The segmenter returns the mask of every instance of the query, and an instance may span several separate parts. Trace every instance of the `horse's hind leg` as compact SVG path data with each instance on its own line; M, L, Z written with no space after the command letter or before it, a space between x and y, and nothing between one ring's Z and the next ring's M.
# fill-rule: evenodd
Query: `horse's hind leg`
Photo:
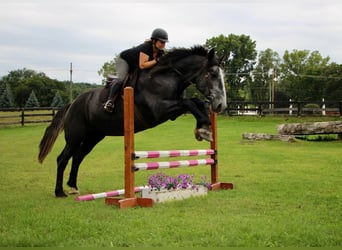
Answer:
M61 153L57 158L57 175L56 179L55 196L58 197L67 197L63 190L63 181L64 171L67 165L70 158L71 158L72 154L69 144L66 144L66 145Z
M71 189L68 194L77 194L79 193L77 185L77 178L79 167L81 163L85 157L94 147L98 142L102 140L105 136L101 134L91 134L93 135L88 135L88 137L86 138L78 149L78 150L74 152L73 156L72 165L70 173L68 182L67 183L68 185Z

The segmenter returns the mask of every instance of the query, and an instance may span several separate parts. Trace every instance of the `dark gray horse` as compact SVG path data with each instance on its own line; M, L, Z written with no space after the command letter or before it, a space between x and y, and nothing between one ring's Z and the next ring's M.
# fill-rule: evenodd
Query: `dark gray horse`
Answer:
M175 49L164 56L154 68L141 72L134 88L135 96L135 133L158 125L170 119L173 120L184 113L189 112L193 114L197 121L195 133L197 139L210 140L210 120L208 116L208 108L204 101L195 98L191 99L182 99L183 91L191 84L196 84L197 89L205 96L210 105L211 111L219 112L226 108L226 95L222 70L219 65L219 61L215 55L214 50L208 51L202 47L198 46L190 49ZM114 113L108 113L103 110L103 105L108 95L108 88L98 88L85 93L76 98L72 103L62 108L53 119L51 123L47 128L39 146L40 150L38 159L41 164L52 148L60 132L64 129L66 145L57 159L57 175L55 193L56 197L67 197L63 190L63 174L70 158L73 158L68 184L72 191L69 193L77 193L77 175L79 167L83 159L93 148L99 142L106 136L123 136L123 98L116 98Z

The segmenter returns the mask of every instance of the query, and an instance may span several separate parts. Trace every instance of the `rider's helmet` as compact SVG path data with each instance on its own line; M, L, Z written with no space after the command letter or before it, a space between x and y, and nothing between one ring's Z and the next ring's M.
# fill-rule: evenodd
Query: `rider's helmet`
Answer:
M152 40L159 40L164 42L168 42L168 34L164 29L158 28L154 30L153 31L151 37Z

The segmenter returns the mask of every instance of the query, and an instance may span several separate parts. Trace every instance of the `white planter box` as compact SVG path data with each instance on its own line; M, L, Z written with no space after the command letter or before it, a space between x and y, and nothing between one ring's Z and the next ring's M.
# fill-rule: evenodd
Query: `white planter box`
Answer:
M178 200L182 200L188 198L198 196L207 195L208 189L205 187L201 185L194 189L185 189L165 190L158 191L147 189L143 189L142 192L142 198L151 198L153 199L155 203L160 203L168 201Z

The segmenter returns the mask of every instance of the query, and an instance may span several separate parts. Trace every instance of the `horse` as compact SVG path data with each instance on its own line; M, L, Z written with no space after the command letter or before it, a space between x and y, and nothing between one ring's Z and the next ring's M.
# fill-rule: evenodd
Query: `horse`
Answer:
M201 46L173 49L164 55L153 68L141 71L134 85L135 114L134 123L135 133L154 127L169 120L174 120L182 114L189 112L196 118L195 138L199 140L211 140L210 123L208 108L213 112L220 112L226 108L226 94L223 71L220 66L220 62L213 49L208 50ZM66 105L58 111L45 131L39 145L38 161L42 163L51 150L60 132L64 130L65 146L57 158L57 170L55 192L56 197L67 197L63 189L63 179L64 171L70 159L72 158L71 168L67 185L71 188L69 194L78 194L77 177L80 164L88 153L106 136L123 136L124 133L123 98L116 98L113 113L104 112L103 106L109 93L109 89L101 87L91 90L80 95L72 102ZM204 95L205 99L193 98L188 99L184 98L183 92L191 84L195 84L197 89Z

